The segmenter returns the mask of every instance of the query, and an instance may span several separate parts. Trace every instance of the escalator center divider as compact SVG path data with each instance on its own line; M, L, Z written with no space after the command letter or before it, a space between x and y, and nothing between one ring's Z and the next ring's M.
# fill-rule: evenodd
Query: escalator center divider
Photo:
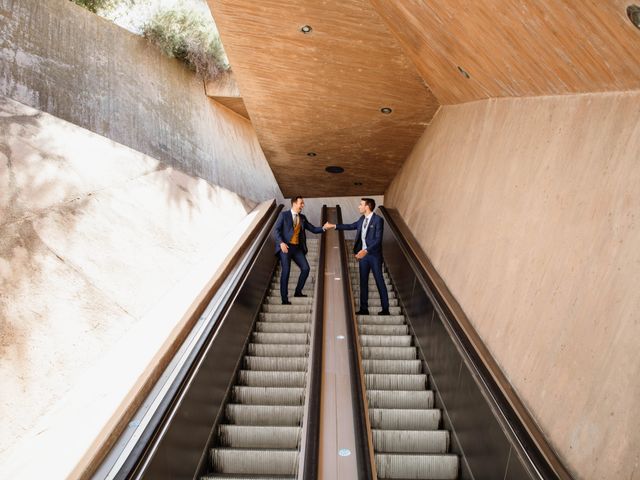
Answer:
M356 399L352 406L353 410L354 426L358 463L358 480L370 480L377 479L373 445L372 432L370 424L367 399L362 368L361 356L354 302L353 290L351 285L346 244L343 231L338 231L339 237L341 264L341 275L343 279L346 316L349 320L347 324L347 332L349 348L349 358L351 377L352 398ZM343 223L341 208L338 204L336 208L337 216L337 223Z

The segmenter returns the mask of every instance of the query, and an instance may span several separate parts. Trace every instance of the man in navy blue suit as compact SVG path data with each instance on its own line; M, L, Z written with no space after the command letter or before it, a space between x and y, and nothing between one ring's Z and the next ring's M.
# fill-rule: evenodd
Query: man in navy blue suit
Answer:
M275 224L275 254L279 256L282 268L280 282L280 292L283 305L289 305L288 292L288 284L290 273L291 259L297 264L301 271L294 294L295 297L307 297L302 292L310 271L310 267L306 259L307 248L305 230L318 234L323 232L326 228L313 226L301 212L304 207L304 198L297 196L291 199L291 209L281 212Z
M380 296L382 309L378 315L389 315L389 305L388 294L383 274L382 241L383 237L384 221L381 217L373 213L375 206L375 200L368 198L362 198L359 207L359 211L362 215L357 221L351 224L325 224L325 227L340 230L357 230L354 248L354 253L359 262L360 284L360 307L357 315L368 315L368 283L369 273L373 272L374 277Z

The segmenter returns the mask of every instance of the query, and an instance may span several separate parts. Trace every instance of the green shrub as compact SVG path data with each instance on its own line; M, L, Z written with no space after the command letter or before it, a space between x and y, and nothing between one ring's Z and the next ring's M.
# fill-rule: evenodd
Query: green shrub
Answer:
M107 11L111 10L121 3L124 0L71 0L76 4L84 7L90 11L94 13L98 13L100 11Z
M197 11L185 9L174 9L157 12L143 27L143 35L169 56L183 61L202 78L206 80L214 78L220 73L228 68L224 52L214 24L205 14Z

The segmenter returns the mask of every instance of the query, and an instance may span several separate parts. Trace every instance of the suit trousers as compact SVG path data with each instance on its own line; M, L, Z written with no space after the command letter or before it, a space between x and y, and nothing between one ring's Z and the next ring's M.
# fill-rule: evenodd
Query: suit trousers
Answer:
M288 245L288 253L281 252L280 250L279 255L282 268L280 282L280 290L282 301L288 301L288 284L290 275L291 261L293 260L300 269L301 271L295 291L296 294L302 293L305 284L310 272L310 268L303 250L298 245Z
M372 272L374 277L377 288L380 295L382 310L389 310L389 305L388 294L383 274L382 262L382 258L383 257L369 254L359 261L360 285L360 310L368 310L368 298L369 294L368 289L369 273Z

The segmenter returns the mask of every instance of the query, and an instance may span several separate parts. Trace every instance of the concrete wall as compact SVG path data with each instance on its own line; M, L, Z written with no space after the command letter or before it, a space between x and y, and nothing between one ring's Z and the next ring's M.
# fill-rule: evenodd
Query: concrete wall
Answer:
M640 412L636 406L640 393L640 356L638 352L640 333L640 171L640 92L522 99L491 100L442 108L385 195L386 205L397 208L515 388L569 468L580 479L640 479Z
M52 114L151 156L173 167L205 179L255 201L281 197L280 190L263 154L251 123L205 96L203 84L178 61L165 57L145 40L95 15L67 0L0 0L0 94Z
M180 324L183 306L189 305L236 245L252 217L245 199L232 192L174 170L149 157L66 122L0 96L0 419L0 478L40 478L44 469L51 478L66 478L144 372Z

